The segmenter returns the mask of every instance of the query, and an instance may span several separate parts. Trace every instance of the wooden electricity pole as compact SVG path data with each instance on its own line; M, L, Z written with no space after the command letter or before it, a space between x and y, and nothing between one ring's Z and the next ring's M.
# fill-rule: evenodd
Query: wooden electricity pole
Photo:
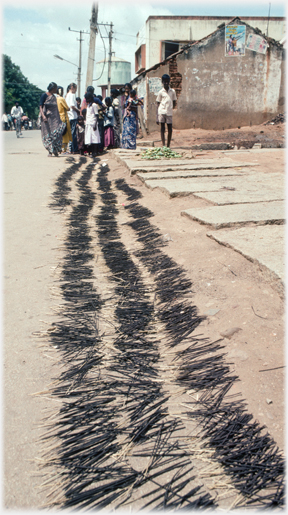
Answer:
M93 3L92 7L92 11L90 23L90 38L88 58L87 68L86 81L86 87L85 85L86 90L89 85L92 85L93 78L93 74L95 58L96 36L98 31L97 27L98 11L98 3Z

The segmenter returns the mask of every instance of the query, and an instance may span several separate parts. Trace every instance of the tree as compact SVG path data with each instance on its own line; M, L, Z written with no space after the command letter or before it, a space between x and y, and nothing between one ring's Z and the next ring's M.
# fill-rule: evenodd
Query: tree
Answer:
M9 114L16 101L18 101L26 115L32 119L37 119L39 112L39 103L40 97L43 92L40 88L30 83L28 79L22 74L20 67L14 64L9 56L3 54L3 111Z

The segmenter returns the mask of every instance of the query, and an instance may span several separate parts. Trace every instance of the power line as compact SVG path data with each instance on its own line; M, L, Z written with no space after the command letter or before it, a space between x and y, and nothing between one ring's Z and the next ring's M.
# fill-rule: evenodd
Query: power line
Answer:
M93 79L93 81L97 81L102 77L104 69L106 62L106 48L105 43L100 30L99 25L98 27L99 33L103 43L104 51L104 61L101 74L97 79Z
M167 40L163 40L151 38L150 37L146 38L147 37L140 37L142 38L138 38L142 41L146 40L151 41L159 42L172 43L178 43L182 41L178 39L171 41ZM115 34L123 35L125 36L132 37L136 37L138 36L122 33L120 33L115 31ZM186 39L183 41L190 41L190 39ZM117 40L120 41L127 43L126 42L126 41L121 40ZM136 45L134 46L137 46L137 42Z

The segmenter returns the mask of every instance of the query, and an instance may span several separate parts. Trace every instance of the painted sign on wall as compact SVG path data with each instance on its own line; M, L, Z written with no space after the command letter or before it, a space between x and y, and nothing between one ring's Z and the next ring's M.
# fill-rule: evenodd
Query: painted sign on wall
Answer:
M265 54L267 49L268 45L267 41L261 36L254 34L249 34L247 38L246 47L247 49L260 53Z
M157 77L151 77L153 78L149 78L149 92L151 92L155 94L155 95L163 88L163 84L162 83L161 78Z
M245 56L245 47L246 25L227 25L225 28L225 56Z

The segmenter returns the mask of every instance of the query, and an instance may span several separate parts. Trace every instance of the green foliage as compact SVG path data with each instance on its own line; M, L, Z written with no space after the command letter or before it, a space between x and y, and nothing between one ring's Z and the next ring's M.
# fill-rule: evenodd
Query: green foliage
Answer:
M40 88L30 83L28 79L22 74L20 67L14 64L9 56L3 54L3 108L3 112L10 113L12 108L16 101L18 101L24 112L30 119L37 119L39 112L39 103L40 97L43 92Z
M182 156L176 152L172 151L170 148L166 147L155 147L152 149L148 149L141 153L141 159L147 159L151 160L158 159L167 158L165 159L176 158L181 158Z

